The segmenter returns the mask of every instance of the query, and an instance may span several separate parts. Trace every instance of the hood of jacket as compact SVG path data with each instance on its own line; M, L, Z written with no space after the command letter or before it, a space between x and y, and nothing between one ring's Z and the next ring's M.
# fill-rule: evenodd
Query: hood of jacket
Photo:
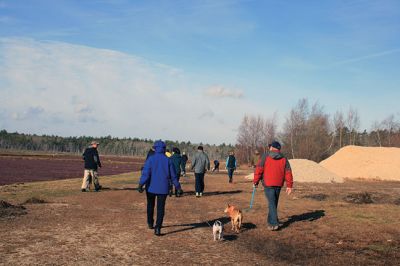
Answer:
M268 156L274 159L274 160L278 160L284 158L284 156L281 152L277 151L269 151Z
M155 142L153 146L154 149L156 153L165 153L166 148L166 144L163 141L159 140Z

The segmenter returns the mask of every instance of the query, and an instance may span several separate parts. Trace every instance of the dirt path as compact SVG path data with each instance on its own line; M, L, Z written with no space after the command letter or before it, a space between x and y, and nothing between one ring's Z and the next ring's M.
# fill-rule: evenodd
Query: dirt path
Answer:
M217 219L228 222L223 212L226 203L232 203L244 209L248 207L251 194L251 182L244 180L243 175L237 176L234 184L228 184L226 174L206 174L206 192L204 198L194 198L194 177L182 178L185 195L181 198L168 198L162 238L154 236L153 231L146 228L145 195L136 191L137 174L102 179L105 190L98 193L79 193L79 179L0 187L0 198L18 204L33 196L44 198L49 203L39 204L25 204L27 215L0 218L0 265L38 264L75 265L103 265L128 264L132 265L177 264L201 264L284 265L340 265L345 264L366 265L397 265L400 261L400 208L397 204L400 188L400 183L369 183L349 182L334 185L322 184L296 184L297 192L292 196L281 195L279 213L283 228L277 232L269 232L265 227L266 202L261 188L257 191L253 210L244 212L244 228L240 234L232 233L229 223L225 225L225 241L216 242L212 241L212 231L208 224ZM355 204L344 202L343 197L366 191L372 195L374 204Z

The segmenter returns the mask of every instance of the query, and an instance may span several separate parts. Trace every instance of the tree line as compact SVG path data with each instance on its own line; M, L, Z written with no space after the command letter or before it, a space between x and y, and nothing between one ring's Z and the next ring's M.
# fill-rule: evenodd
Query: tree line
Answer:
M278 132L277 118L276 114L266 118L261 116L247 115L244 116L238 130L237 141L237 154L240 160L248 162L256 150L263 152L271 141L276 139L282 142L283 146L282 150L289 159L307 159L319 162L327 158L346 145L352 145L378 147L400 147L400 123L393 113L381 121L374 122L369 130L364 130L360 131L360 116L357 109L351 107L346 111L339 110L332 116L328 114L324 111L324 107L317 102L311 105L307 99L301 99L290 111L285 118L282 129Z
M95 139L100 142L99 151L102 154L107 155L130 156L145 157L155 141L150 139L128 138L115 138L110 136L95 138L89 136L71 137L63 137L51 135L47 135L25 134L16 132L11 133L1 129L0 134L0 149L16 151L40 151L52 153L67 153L82 154L85 148L89 146L90 142ZM188 155L190 160L192 155L196 152L198 145L202 145L209 156L211 160L220 159L225 159L228 155L230 151L234 150L234 146L224 144L218 145L201 144L196 144L189 142L184 142L165 140L168 149L172 150L173 146L179 148L181 152L185 151Z

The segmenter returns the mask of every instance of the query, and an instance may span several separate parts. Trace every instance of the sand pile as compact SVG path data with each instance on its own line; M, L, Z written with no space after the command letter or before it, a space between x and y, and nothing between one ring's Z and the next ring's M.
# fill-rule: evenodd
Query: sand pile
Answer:
M346 146L327 159L321 162L320 164L329 170L342 177L351 178L358 178L382 180L393 180L400 181L400 148L372 147Z
M304 159L293 159L289 161L292 169L294 180L294 182L305 182L328 183L343 183L343 178L337 175L326 169L317 163L313 161Z
M294 182L305 182L328 183L333 183L331 182L339 183L343 183L343 178L336 175L315 162L309 160L301 159L294 159L289 161L292 169L294 180ZM255 174L252 173L244 177L247 179L252 180Z

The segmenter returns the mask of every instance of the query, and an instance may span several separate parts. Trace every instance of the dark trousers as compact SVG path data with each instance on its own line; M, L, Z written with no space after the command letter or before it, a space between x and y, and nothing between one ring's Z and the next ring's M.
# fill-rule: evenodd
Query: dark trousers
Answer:
M147 222L150 226L154 224L154 212L156 197L157 199L157 217L155 227L159 228L163 227L162 226L165 210L165 205L167 197L167 195L159 194L154 194L147 191L146 190L147 202Z
M203 193L205 185L204 182L204 175L206 174L202 173L195 173L195 191L199 193Z
M277 210L279 198L280 190L281 192L281 187L265 187L264 190L265 195L268 201L269 210L267 220L268 224L272 226L279 226L279 223Z
M229 182L232 182L233 176L233 174L235 170L234 168L228 168L228 172Z

